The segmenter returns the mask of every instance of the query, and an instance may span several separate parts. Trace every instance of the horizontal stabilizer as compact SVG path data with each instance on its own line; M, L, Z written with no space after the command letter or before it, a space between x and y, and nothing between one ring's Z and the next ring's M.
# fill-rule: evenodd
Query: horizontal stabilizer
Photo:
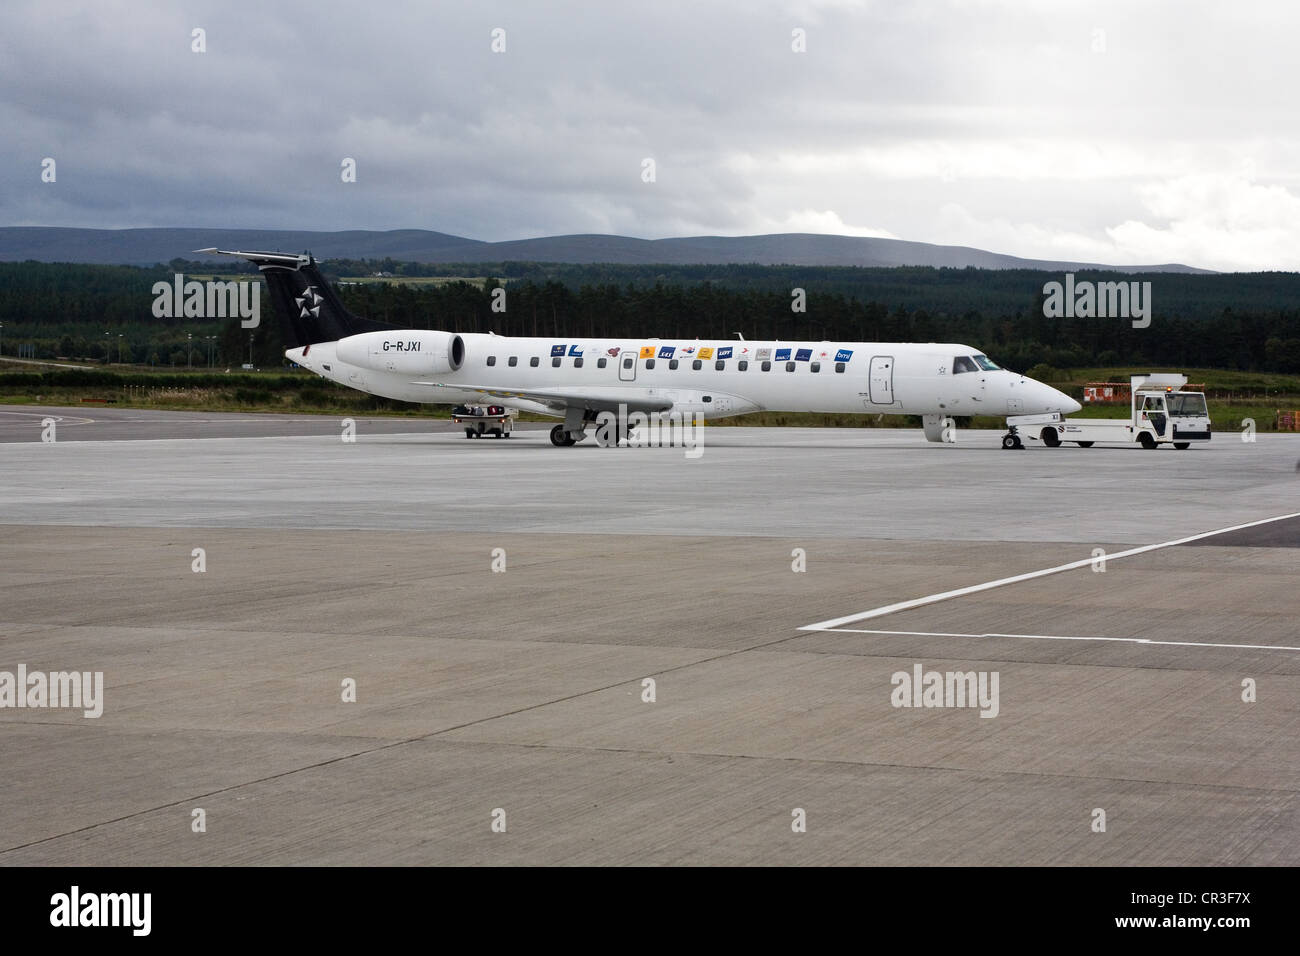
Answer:
M288 349L335 341L360 333L393 330L395 326L363 318L352 313L342 304L330 283L322 276L311 254L291 254L272 252L222 250L214 247L194 251L198 253L239 257L255 264L263 274L276 312L282 322L284 347Z

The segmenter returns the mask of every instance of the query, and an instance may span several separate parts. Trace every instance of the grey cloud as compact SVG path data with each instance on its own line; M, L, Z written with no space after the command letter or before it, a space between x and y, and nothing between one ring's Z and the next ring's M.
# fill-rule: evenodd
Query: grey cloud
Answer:
M643 236L754 232L802 211L835 212L845 223L927 241L972 241L941 233L952 205L965 209L977 241L981 222L1005 219L1022 235L1085 235L1107 243L1106 229L1130 219L1164 227L1140 202L1140 187L1192 173L1225 173L1237 160L1251 160L1257 180L1299 192L1293 160L1299 148L1294 110L1285 109L1297 13L1276 5L1163 4L958 2L934 4L818 3L756 9L745 3L577 4L283 3L250 7L226 3L19 4L9 7L0 41L0 221L16 224L103 226L177 225L328 229L421 227L495 240L542 234L611 230ZM977 162L1008 143L1043 157L1030 177ZM798 176L784 162L789 156L844 158L828 173ZM971 162L977 174L917 175L940 154ZM1097 160L1085 175L1052 158L1091 152ZM38 181L44 155L60 162L56 187ZM347 155L358 161L358 183L339 182L339 162ZM649 155L659 164L656 184L640 182L640 160ZM208 53L190 53L190 29L206 28ZM490 29L506 28L508 52L490 53ZM791 53L790 30L808 30L808 53ZM1062 249L999 248L1020 255L1059 255ZM1105 53L1090 49L1095 29L1105 30Z

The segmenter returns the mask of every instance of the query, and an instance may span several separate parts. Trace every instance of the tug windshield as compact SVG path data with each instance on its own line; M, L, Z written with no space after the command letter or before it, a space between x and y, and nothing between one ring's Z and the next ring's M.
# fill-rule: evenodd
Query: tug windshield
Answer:
M1170 415L1189 417L1194 416L1208 416L1206 401L1203 394L1170 392L1166 396L1166 403Z

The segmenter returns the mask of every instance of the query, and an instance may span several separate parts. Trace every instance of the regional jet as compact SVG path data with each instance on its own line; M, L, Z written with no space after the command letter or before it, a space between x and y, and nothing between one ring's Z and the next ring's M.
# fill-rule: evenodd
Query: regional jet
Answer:
M347 310L310 255L207 249L197 252L242 257L258 266L283 324L287 358L329 380L379 396L414 403L467 404L488 400L561 419L549 435L556 446L571 446L585 439L602 413L674 413L720 418L760 411L921 415L925 437L934 442L951 440L953 417L979 415L1007 418L1003 448L1023 448L1016 427L1056 421L1082 406L1064 393L1021 374L1002 369L979 350L961 344L652 339L503 336L403 328L360 317ZM614 445L610 440L606 429L596 429L597 442Z

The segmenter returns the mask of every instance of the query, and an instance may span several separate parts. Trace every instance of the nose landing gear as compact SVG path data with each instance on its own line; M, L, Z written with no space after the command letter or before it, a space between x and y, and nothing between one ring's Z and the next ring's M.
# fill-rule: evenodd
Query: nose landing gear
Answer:
M1001 443L1003 449L1012 450L1012 449L1021 450L1025 448L1022 440L1017 433L1016 426L1011 426L1008 432L1002 439Z

